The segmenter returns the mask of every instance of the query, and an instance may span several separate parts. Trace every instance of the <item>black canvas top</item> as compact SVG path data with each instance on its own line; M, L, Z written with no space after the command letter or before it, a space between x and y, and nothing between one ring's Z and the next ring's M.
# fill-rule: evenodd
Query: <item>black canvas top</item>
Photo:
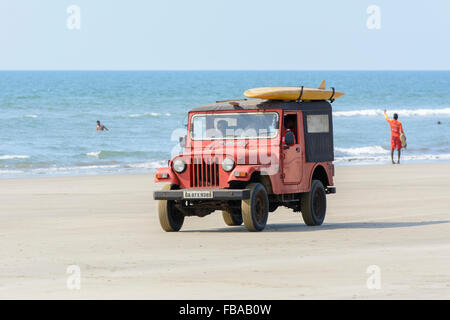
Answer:
M249 100L240 100L236 100L218 101L218 102L211 104L204 105L191 109L191 112L206 111L240 110L269 109L297 110L310 111L316 110L319 111L326 111L331 110L331 104L327 101L322 100L318 101L301 101L300 103L296 101L270 100L253 99Z

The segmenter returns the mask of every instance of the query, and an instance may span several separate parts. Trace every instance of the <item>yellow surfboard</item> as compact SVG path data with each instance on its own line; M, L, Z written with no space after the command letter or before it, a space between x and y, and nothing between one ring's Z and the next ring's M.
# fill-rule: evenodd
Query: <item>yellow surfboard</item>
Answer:
M337 91L331 90L326 88L325 80L323 80L318 88L287 87L265 87L249 89L244 92L244 95L248 98L254 98L272 100L304 100L308 101L313 100L323 100L336 99L342 97L344 93Z

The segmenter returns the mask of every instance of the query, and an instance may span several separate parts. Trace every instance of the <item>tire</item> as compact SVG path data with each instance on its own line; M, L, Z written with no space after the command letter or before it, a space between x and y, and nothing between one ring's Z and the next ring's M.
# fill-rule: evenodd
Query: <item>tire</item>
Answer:
M321 181L317 180L313 180L311 184L311 190L307 193L303 193L301 196L301 210L303 219L306 225L311 226L317 226L322 224L325 218L326 212L326 194L325 189Z
M251 183L245 188L250 189L250 198L246 200L242 200L241 206L242 210L242 216L244 224L248 231L262 231L265 227L268 219L269 203L267 193L263 185L259 183Z
M238 226L242 224L243 222L242 216L240 213L236 213L224 210L222 212L223 219L225 223L229 226Z
M169 232L175 232L180 230L184 222L184 215L179 211L175 208L173 200L158 200L158 211L159 221L161 226L164 231ZM162 190L170 190L174 188L174 186L170 184L163 186Z

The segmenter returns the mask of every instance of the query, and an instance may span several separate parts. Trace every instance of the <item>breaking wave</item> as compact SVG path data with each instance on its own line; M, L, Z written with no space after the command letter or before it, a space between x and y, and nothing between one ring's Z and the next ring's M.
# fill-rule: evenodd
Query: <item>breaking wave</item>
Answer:
M440 109L389 109L388 114L391 118L393 113L398 113L401 117L424 116L435 116L439 115L446 116L450 116L450 108L444 108ZM380 109L365 109L363 110L341 111L334 111L332 116L339 117L365 116L383 116L384 110Z
M4 156L0 156L0 160L4 160L17 159L27 159L31 157L27 155L2 155Z
M389 152L390 151L386 149L381 146L377 145L375 146L370 146L351 148L342 148L336 147L335 150L336 155L349 155L353 156L360 155L368 155L385 154Z
M369 164L389 162L391 160L389 155L384 156L359 156L335 157L335 164L348 164L352 163L357 164ZM450 160L450 154L431 154L409 155L404 155L400 156L402 161L408 160L417 161L444 160ZM393 158L396 159L396 157Z
M163 113L150 112L146 113L134 114L129 114L128 117L158 117L167 116L171 116L171 114L169 113Z
M65 166L55 167L57 166L36 168L24 170L16 170L21 168L0 168L0 177L34 176L35 175L77 175L108 174L114 174L137 173L153 172L158 168L162 166L167 165L167 161L154 160L154 161L124 164L100 164L96 165L92 164L82 164L75 166Z
M159 161L153 161L149 162L137 163L129 164L125 165L125 168L129 168L146 169L155 170L159 168L167 165L167 161L161 160Z
M124 151L119 151L99 150L101 151L90 152L85 154L86 156L95 158L99 159L118 158L128 158L145 157L149 154L147 152L137 151L130 151L132 152Z
M335 147L335 160L336 164L365 164L390 163L390 150L378 145L369 146L350 148L343 148ZM450 160L450 154L446 153L437 154L431 153L422 153L423 151L430 150L427 148L421 148L417 149L408 149L402 153L401 160L421 161L442 160ZM395 160L397 155L395 153Z

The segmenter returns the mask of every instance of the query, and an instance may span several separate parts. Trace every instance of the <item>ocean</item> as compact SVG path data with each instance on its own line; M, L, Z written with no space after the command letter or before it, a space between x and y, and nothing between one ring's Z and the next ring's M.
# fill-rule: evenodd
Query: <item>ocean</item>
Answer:
M383 108L387 109L390 116L396 111L407 135L408 148L402 152L403 163L423 161L450 161L450 71L0 71L0 178L64 175L78 175L151 172L168 161L177 142L172 132L183 130L188 110L196 106L230 98L244 98L243 93L246 89L264 86L294 86L317 87L322 79L346 95L333 103L335 165L385 164L390 162L390 135L389 126L383 116ZM96 132L96 120L101 121L110 131Z

